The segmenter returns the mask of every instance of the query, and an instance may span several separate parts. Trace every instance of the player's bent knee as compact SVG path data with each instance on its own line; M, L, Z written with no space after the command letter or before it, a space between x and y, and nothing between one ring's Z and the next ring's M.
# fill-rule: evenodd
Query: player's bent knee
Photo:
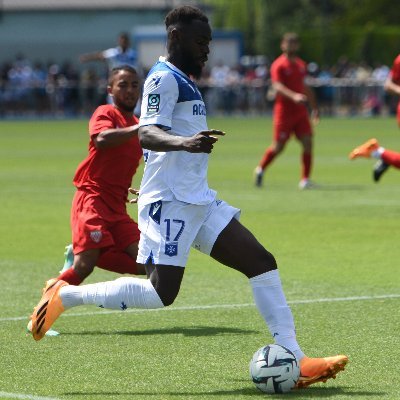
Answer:
M277 263L275 258L271 253L266 250L265 251L265 256L264 254L265 260L265 265L267 269L266 273L268 271L270 271L276 269L277 269Z
M159 296L162 302L165 307L172 305L176 297L176 294L162 294L158 293Z
M248 278L251 278L273 270L277 269L277 263L275 257L269 252L264 248L263 251L257 254L256 259L253 259L253 262L249 262L246 274Z

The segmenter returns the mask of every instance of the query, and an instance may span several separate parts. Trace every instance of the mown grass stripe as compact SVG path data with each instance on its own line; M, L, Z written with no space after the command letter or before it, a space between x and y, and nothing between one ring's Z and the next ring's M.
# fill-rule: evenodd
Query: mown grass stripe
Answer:
M256 305L253 303L241 303L237 304L226 304L204 305L192 306L170 307L158 309L152 309L148 310L144 309L130 309L123 311L125 313L153 312L180 311L190 311L214 309L223 309L251 307ZM355 301L380 300L391 299L396 299L400 298L400 294L386 294L388 295L366 296L355 296L345 297L329 298L309 299L288 301L288 303L292 305L336 302ZM74 313L66 313L61 315L61 317L75 317L111 314L121 312L120 310L103 310L101 311ZM25 315L24 317L8 317L0 318L0 322L19 321L24 320L28 321L28 319Z

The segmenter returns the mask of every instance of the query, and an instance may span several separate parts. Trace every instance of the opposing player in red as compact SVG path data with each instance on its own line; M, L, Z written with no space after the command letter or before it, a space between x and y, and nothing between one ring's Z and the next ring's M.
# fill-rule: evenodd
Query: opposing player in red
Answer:
M144 269L136 264L136 259L140 234L136 222L131 219L127 212L128 191L142 156L142 151L138 138L138 119L132 114L140 94L140 82L136 70L129 66L118 66L110 72L108 92L113 99L114 104L102 105L96 109L89 122L89 154L78 166L73 182L77 189L73 200L71 212L72 246L74 251L72 268L66 269L56 278L78 286L93 270L95 266L118 273L143 274ZM71 246L66 251L70 257Z
M400 97L400 54L395 59L392 66L390 73L385 83L384 88L386 92L396 95ZM390 165L396 166L395 156L394 159L392 154L389 158L386 151L386 155L381 157L375 165L373 169L373 181L378 182L383 174L386 172ZM400 100L397 106L397 123L400 128ZM386 158L389 161L385 161Z
M262 185L264 171L275 158L279 154L283 151L288 140L293 133L301 144L303 150L302 155L302 176L299 185L299 189L307 189L313 186L310 180L310 176L312 164L312 149L313 151L312 130L307 105L310 105L313 122L318 122L319 114L314 92L304 83L307 72L306 63L297 56L299 48L299 39L296 33L284 33L281 43L282 54L271 64L271 78L273 87L276 92L276 96L273 115L273 138L272 143L266 150L259 164L255 170L255 183L257 187Z

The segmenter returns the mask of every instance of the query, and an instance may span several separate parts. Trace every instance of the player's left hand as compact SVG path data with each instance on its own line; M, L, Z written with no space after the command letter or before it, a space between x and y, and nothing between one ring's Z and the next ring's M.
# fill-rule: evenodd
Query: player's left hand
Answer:
M130 188L128 189L129 193L130 193L138 197L135 197L129 200L129 203L134 204L136 204L138 202L139 190L134 188Z
M318 125L319 121L320 123L319 110L317 109L313 109L311 112L311 119L313 126Z

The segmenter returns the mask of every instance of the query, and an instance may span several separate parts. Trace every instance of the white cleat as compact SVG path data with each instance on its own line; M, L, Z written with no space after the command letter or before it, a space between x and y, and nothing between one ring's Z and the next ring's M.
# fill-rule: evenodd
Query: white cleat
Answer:
M299 185L299 189L302 190L315 189L319 186L310 180L305 178L300 181L298 187Z

